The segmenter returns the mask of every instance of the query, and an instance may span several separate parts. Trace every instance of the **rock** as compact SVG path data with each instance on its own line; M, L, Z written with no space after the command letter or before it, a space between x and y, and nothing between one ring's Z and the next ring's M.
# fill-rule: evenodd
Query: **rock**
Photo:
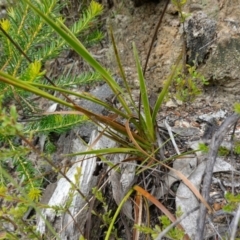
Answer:
M239 47L240 29L239 15L240 15L239 1L221 0L211 0L207 1L197 0L192 1L188 1L183 8L184 13L190 15L185 24L187 52L188 56L187 63L192 64L195 59L198 63L198 69L204 76L209 81L222 86L224 90L235 92L239 92L240 88L238 72L239 61L240 57L238 51ZM165 1L161 1L157 4L147 1L135 0L135 4L140 6L130 13L129 9L132 2L122 6L121 14L117 14L115 18L112 17L107 21L111 23L122 63L125 69L128 81L138 87L138 78L136 74L134 61L131 50L133 40L136 44L143 67L144 66L149 47L157 24L159 20L159 15L164 7ZM146 81L148 85L149 93L158 93L161 89L163 83L166 79L182 50L183 44L183 37L182 39L183 28L176 10L173 4L169 4L168 9L164 17L156 38L145 74ZM108 52L109 62L109 68L112 68L114 73L118 71L115 62L115 57L112 50Z
M79 156L73 157L72 161L76 163L67 171L66 176L74 183L78 186L81 192L85 196L86 200L75 191L73 186L64 178L60 178L52 190L48 192L46 197L41 200L52 206L64 206L71 199L71 205L69 208L69 212L62 213L61 211L56 211L52 208L43 209L41 212L41 218L38 214L37 230L42 234L48 234L48 229L46 224L46 220L50 222L55 230L60 235L60 239L65 240L69 239L74 240L78 240L80 235L79 228L83 232L87 218L86 218L88 210L86 207L86 201L91 195L92 188L96 186L99 179L98 178L95 173L98 163L98 157L94 155L89 155L85 156ZM91 135L90 143L88 147L92 149L98 149L115 147L116 143L103 135L99 136L99 132L95 129ZM80 152L87 151L87 146L81 142L76 135L75 138L71 139L71 147L70 152ZM73 215L76 221L73 221L72 217ZM75 225L77 221L78 226Z
M208 59L205 64L201 66L200 70L209 81L214 85L218 85L224 90L235 94L240 92L240 84L239 70L240 56L239 52L240 44L240 27L239 16L240 14L239 1L223 1L219 6L219 8L215 15L215 19L217 20L217 31L216 40L209 54Z
M198 206L199 206L199 201L194 194L184 183L180 183L180 185L177 191L176 196L176 207L181 209L181 210L184 214L190 210ZM195 211L187 217L181 221L181 224L190 238L190 239L194 239L194 237L196 233L197 226L198 212L200 211ZM206 161L203 160L197 167L193 173L189 176L189 179L194 186L198 189L200 189L200 187L205 169L206 165ZM217 157L215 166L213 171L216 172L222 172L235 171L235 170L231 165L220 158L218 158ZM216 225L215 228L211 227L211 231L206 231L206 236L205 240L210 235L214 233L214 229L216 229ZM201 157L204 158L204 156Z
M187 56L187 63L192 65L193 64L198 64L204 62L206 56L212 44L216 34L216 27L217 25L215 20L209 18L205 13L201 11L197 11L192 14L190 18L188 18L184 24L184 28L186 36Z
M103 85L96 87L94 90L90 91L90 95L91 95L105 102L109 101L115 95L107 84L103 84ZM88 110L97 114L104 114L104 112L105 108L101 105L97 104L87 100L80 100L78 103L80 106Z
M102 101L104 102L108 102L112 100L114 96L114 94L110 88L107 84L102 84L104 85L98 86L94 89L90 91L90 94ZM93 130L96 129L96 125L89 121L79 125L75 131L76 133L76 130L78 135L87 143L89 142L90 136ZM78 105L87 109L92 112L97 113L95 114L105 115L108 113L106 109L103 106L87 100L79 100ZM121 85L122 81L121 79L116 79L117 83Z
M211 55L209 59L206 63L201 69L202 72L204 72L206 78L211 80L211 83L216 85L217 84L225 90L234 93L240 93L240 78L239 73L240 55L239 51L240 47L240 37L236 37L232 38L229 36L224 40L220 39L217 44L215 51Z

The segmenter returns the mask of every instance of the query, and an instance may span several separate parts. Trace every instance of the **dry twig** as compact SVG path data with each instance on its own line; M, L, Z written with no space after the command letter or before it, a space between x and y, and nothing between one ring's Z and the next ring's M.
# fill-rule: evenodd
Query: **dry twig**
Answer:
M179 218L174 222L171 224L159 234L155 240L160 240L174 227L178 224L185 218L195 211L199 209L199 205L198 207L196 207L187 212Z
M231 231L232 229L231 234L230 240L233 240L237 238L235 238L237 231L238 225L240 217L240 205L239 205L236 213L233 220L233 224L230 225L233 225Z
M212 179L213 169L216 159L219 147L229 129L238 121L240 116L236 113L231 116L227 118L217 131L215 133L211 141L210 146L207 163L206 167L205 174L203 181L203 186L202 191L203 199L204 197L207 202L209 199L209 195L210 187ZM201 203L199 213L197 228L195 239L196 240L202 240L204 236L204 232L206 215L206 209L205 205Z

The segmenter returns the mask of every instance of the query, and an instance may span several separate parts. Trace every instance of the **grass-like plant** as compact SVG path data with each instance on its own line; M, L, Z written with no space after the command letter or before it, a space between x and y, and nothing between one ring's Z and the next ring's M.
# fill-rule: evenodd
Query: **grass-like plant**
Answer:
M156 124L157 117L169 88L171 84L182 57L182 53L178 58L171 73L166 80L163 89L159 95L153 108L150 107L145 80L141 65L135 45L133 43L133 52L135 59L140 88L141 98L140 104L134 102L119 56L113 35L112 38L117 61L124 84L124 87L120 86L115 80L108 70L101 65L88 51L82 43L77 37L74 28L71 30L65 26L61 18L57 18L48 8L40 8L37 1L33 3L27 0L22 0L27 8L32 10L34 16L39 19L39 25L47 24L56 35L60 37L58 42L62 46L68 46L83 58L109 86L115 95L120 107L114 106L85 93L76 93L65 87L49 84L39 80L43 74L40 67L39 59L35 60L31 64L25 63L22 74L18 75L20 67L7 72L5 67L0 70L0 82L15 92L18 89L24 93L31 93L62 105L69 109L69 114L83 115L98 125L104 126L103 134L104 134L118 142L119 147L113 149L89 150L85 152L75 153L79 155L88 155L92 154L99 155L119 153L127 153L132 155L138 160L143 171L144 167L148 168L157 164L159 164L169 169L171 168L161 161L158 154L162 146ZM114 223L125 201L136 191L136 199L143 196L149 199L167 215L171 221L175 221L175 219L164 206L142 188L138 186L134 186L126 195L118 207L112 218L106 233L106 239L110 238L113 229ZM69 96L73 96L90 101L103 106L116 117L105 116L95 113L76 104ZM188 179L179 172L175 170L181 179L211 211L211 209L206 202ZM95 2L90 2L90 15L94 16L102 10L102 6ZM24 140L27 144L31 145L29 141L17 131L14 133ZM65 98L58 97L58 95L51 95L52 91L63 95ZM21 60L18 66L20 66L24 59L21 55ZM34 78L31 77L30 71L34 72ZM44 4L50 1L45 0ZM65 110L64 114L68 114ZM35 205L33 207L40 207Z

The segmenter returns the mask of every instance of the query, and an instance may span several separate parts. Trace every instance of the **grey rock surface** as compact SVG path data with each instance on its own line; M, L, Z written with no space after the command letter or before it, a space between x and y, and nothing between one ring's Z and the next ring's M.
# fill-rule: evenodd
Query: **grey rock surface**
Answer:
M187 55L188 57L187 62L192 65L195 61L195 64L202 63L207 55L211 45L215 37L216 33L217 22L214 20L210 18L202 11L197 11L192 14L187 20L184 24L184 28L186 35Z
M114 94L110 88L107 84L103 84L103 85L96 87L94 90L90 91L90 94L99 99L105 102L106 102L114 96ZM105 108L102 106L98 104L91 102L87 100L80 100L78 104L79 105L82 107L87 109L92 112L99 114L103 114Z
M240 89L239 85L240 81L239 67L240 61L240 55L239 51L240 47L240 36L235 38L230 38L226 40L220 40L218 43L216 48L214 52L210 57L206 64L202 69L202 71L208 79L211 79L214 84L217 84L225 90L230 92L239 93Z
M47 209L43 209L41 213L44 217L38 217L37 230L42 234L48 233L48 229L46 223L46 218L51 223L53 227L60 236L60 239L65 240L69 239L76 240L80 238L80 232L83 232L87 218L86 218L88 209L86 206L86 199L91 196L92 188L97 185L98 180L98 176L94 175L98 163L96 155L88 155L84 156L75 156L72 162L76 163L71 166L66 175L70 180L78 186L82 194L87 198L85 199L79 194L75 194L76 192L70 183L64 178L59 179L53 192L51 197L49 192L47 198L43 201L48 201L48 205L53 206L64 206L69 199L72 192L73 192L71 205L68 212L62 213L49 208ZM76 135L74 139L71 139L70 152L81 152L86 151L90 148L95 150L99 149L115 147L116 143L110 139L104 136L99 137L99 132L95 129L91 135L90 143L87 147ZM74 216L75 221L72 220L72 216ZM77 180L76 175L80 178ZM79 170L81 167L81 175ZM77 221L78 227L76 224Z

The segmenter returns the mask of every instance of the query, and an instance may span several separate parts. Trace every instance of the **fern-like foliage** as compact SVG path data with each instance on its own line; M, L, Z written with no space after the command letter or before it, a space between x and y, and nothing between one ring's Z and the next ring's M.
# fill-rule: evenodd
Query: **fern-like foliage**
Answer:
M31 82L43 82L46 71L43 64L48 60L58 56L60 52L68 47L60 37L37 15L31 10L24 0L18 0L7 9L7 18L0 20L0 48L1 52L0 65L0 70L24 81ZM20 145L17 141L16 135L21 134L28 136L29 133L34 134L42 133L47 134L51 132L55 132L59 134L86 120L83 116L77 115L49 115L23 125L18 123L18 119L17 107L8 108L6 103L10 102L14 105L20 106L24 112L26 107L30 113L34 113L38 109L38 103L31 100L34 97L22 90L15 89L2 83L0 85L0 145L1 149L0 158L0 167L3 167L9 160L13 161L13 166L17 166L17 171L20 177L25 179L30 183L32 177L35 173L31 169L31 164L26 156L29 154L29 149ZM70 28L73 35L82 39L86 43L91 44L102 39L102 34L98 31L93 30L92 26L96 23L96 18L102 11L102 5L92 2L85 10L80 16L79 20L74 23ZM32 3L46 15L51 17L60 25L64 25L64 19L61 13L65 5L56 0L33 0ZM60 87L69 88L73 88L79 85L93 82L100 79L100 75L93 72L89 73L83 73L78 76L72 76L68 73L55 80L55 84ZM48 148L54 150L49 141ZM0 185L4 185L4 181L2 180ZM35 184L31 183L33 189ZM4 178L1 175L0 179Z
M61 76L57 79L56 79L55 83L58 87L65 88L73 87L77 85L81 85L90 84L97 81L97 80L101 81L102 79L102 78L99 73L91 72L85 72L87 73L83 73L77 76L73 76L69 75Z
M26 132L41 133L47 134L51 132L52 132L60 134L70 129L74 126L83 123L86 119L86 117L79 115L49 115L49 116L42 117L40 121L34 121L33 124L28 124L28 126L26 126Z
M24 0L19 0L12 6L8 8L8 18L0 20L0 25L3 30L0 33L0 47L3 53L0 59L0 70L4 71L24 81L33 82L38 82L48 84L44 77L47 72L44 69L44 63L48 60L58 56L60 52L68 47L60 37L56 35L53 29L46 24L38 15L34 14ZM89 6L84 9L86 10L79 15L80 17L70 28L73 35L81 39L85 45L94 43L100 40L103 36L101 32L92 28L97 22L97 17L102 11L102 6L95 2L91 2ZM65 116L55 115L42 118L36 122L27 124L26 130L37 132L61 132L70 128L74 125L80 123L84 119L80 116ZM0 95L3 96L3 105L10 102L20 106L25 116L30 115L37 111L39 102L31 100L30 95L26 91L14 89L0 82ZM53 81L58 87L71 88L95 81L100 80L100 75L93 72L84 72L78 76L73 76L69 73L59 76ZM57 0L41 0L43 1L33 0L32 2L43 12L48 16L52 17L58 24L63 26L64 22L61 12L65 6ZM19 51L19 48L27 55L28 59ZM15 46L12 41L16 42Z
M45 143L45 150L46 154L40 155L38 151L32 152L33 142L37 135L42 133L46 135L53 132L59 134L70 129L74 126L80 124L86 120L85 116L65 114L42 115L42 110L38 104L38 100L33 100L36 96L31 95L25 91L0 83L0 198L5 202L1 202L0 217L0 231L4 239L43 239L36 231L34 224L25 222L24 215L33 202L37 204L41 195L41 190L44 179L40 171L36 166L34 161L35 157L51 159L51 155L56 149L49 136ZM1 53L0 64L0 70L26 82L51 84L45 80L46 69L44 67L47 60L52 59L59 55L62 51L69 48L64 42L38 15L34 14L24 0L17 0L14 5L8 8L7 13L7 18L0 20L0 49ZM93 1L80 16L79 20L73 24L69 33L80 39L86 46L98 42L102 37L101 32L94 30L93 26L97 23L96 18L102 11L101 5ZM100 80L100 75L93 72L84 72L78 76L72 76L70 72L54 78L54 84L65 89L73 89L80 85L92 83L94 81ZM46 15L50 17L64 28L64 19L61 13L65 4L58 3L65 1L53 0L32 0L31 2ZM30 116L33 121L29 121L23 124L18 120L22 114L25 118ZM14 223L14 231L4 228L8 225L10 225ZM56 94L52 91L49 91L50 94ZM69 199L69 205L71 202L71 195Z
M8 18L0 21L0 26L29 58L29 61L2 31L0 31L0 48L2 51L0 62L0 69L14 76L27 81L42 81L45 71L40 72L44 74L38 74L32 75L31 66L30 61L38 64L42 70L44 64L47 60L58 56L61 51L67 48L62 39L56 35L52 28L51 28L37 15L32 12L27 4L23 0L19 0L14 6L8 8ZM102 38L102 34L98 31L91 31L91 34L89 28L96 22L96 18L102 11L102 6L92 3L85 11L80 19L70 28L75 36L79 37L86 43L91 44L97 42ZM52 17L60 25L64 23L64 20L60 13L64 6L64 4L60 4L58 0L42 0L44 1L33 0L32 2L43 12L48 16ZM15 92L4 84L0 84L0 94L5 96L3 100L10 99L14 96L16 99L16 89ZM31 79L28 78L29 74Z
M48 55L45 54L44 57L41 53L42 51L40 46L47 49L49 45L56 42L51 40L54 35L53 31L48 27L45 24L40 17L34 15L27 5L22 1L18 1L15 6L8 9L8 20L3 20L1 25L4 29L19 46L23 51L30 59L32 61L40 60L41 61L45 60L49 57L54 57L57 53L58 55L57 48ZM1 60L1 69L11 74L15 77L24 72L29 64L29 63L25 58L12 44L6 36L2 35L1 37L2 47L4 50L4 54ZM63 6L59 4L57 4L57 0L51 1L34 1L41 10L47 15L49 15L53 12L56 16L56 17L60 18L59 12ZM8 22L9 28L4 28L3 22Z
M56 57L63 50L68 48L63 40L37 15L31 10L24 0L17 1L7 9L7 18L0 20L0 46L1 52L0 65L0 69L15 77L28 82L38 82L47 84L44 78L46 71L43 64L49 59ZM2 128L0 132L0 146L4 145L8 148L3 148L0 155L3 160L10 158L17 159L21 159L26 155L28 150L16 144L16 138L17 132L15 128L21 126L17 122L17 117L16 107L6 110L2 109L0 121ZM49 115L23 125L23 134L33 134L54 132L59 134L70 129L74 126L81 123L86 120L83 116L77 115ZM74 36L84 39L88 43L93 43L102 39L102 34L98 31L90 31L96 22L97 17L102 11L102 6L95 2L91 2L89 6L85 8L85 11L78 15L81 17L70 28ZM8 85L1 83L0 88L1 106L9 106L5 103L9 103L19 106L26 117L30 112L30 116L34 115L39 109L37 101L32 101L33 96L29 95L26 91L15 89ZM69 88L74 88L79 85L92 83L93 81L100 80L100 75L93 72L84 72L78 76L72 76L69 72L53 80L58 87ZM64 26L64 19L61 14L61 12L65 6L57 0L33 0L32 2L43 12L55 20L60 25ZM11 117L7 117L7 111L13 112ZM13 120L16 123L12 129Z

